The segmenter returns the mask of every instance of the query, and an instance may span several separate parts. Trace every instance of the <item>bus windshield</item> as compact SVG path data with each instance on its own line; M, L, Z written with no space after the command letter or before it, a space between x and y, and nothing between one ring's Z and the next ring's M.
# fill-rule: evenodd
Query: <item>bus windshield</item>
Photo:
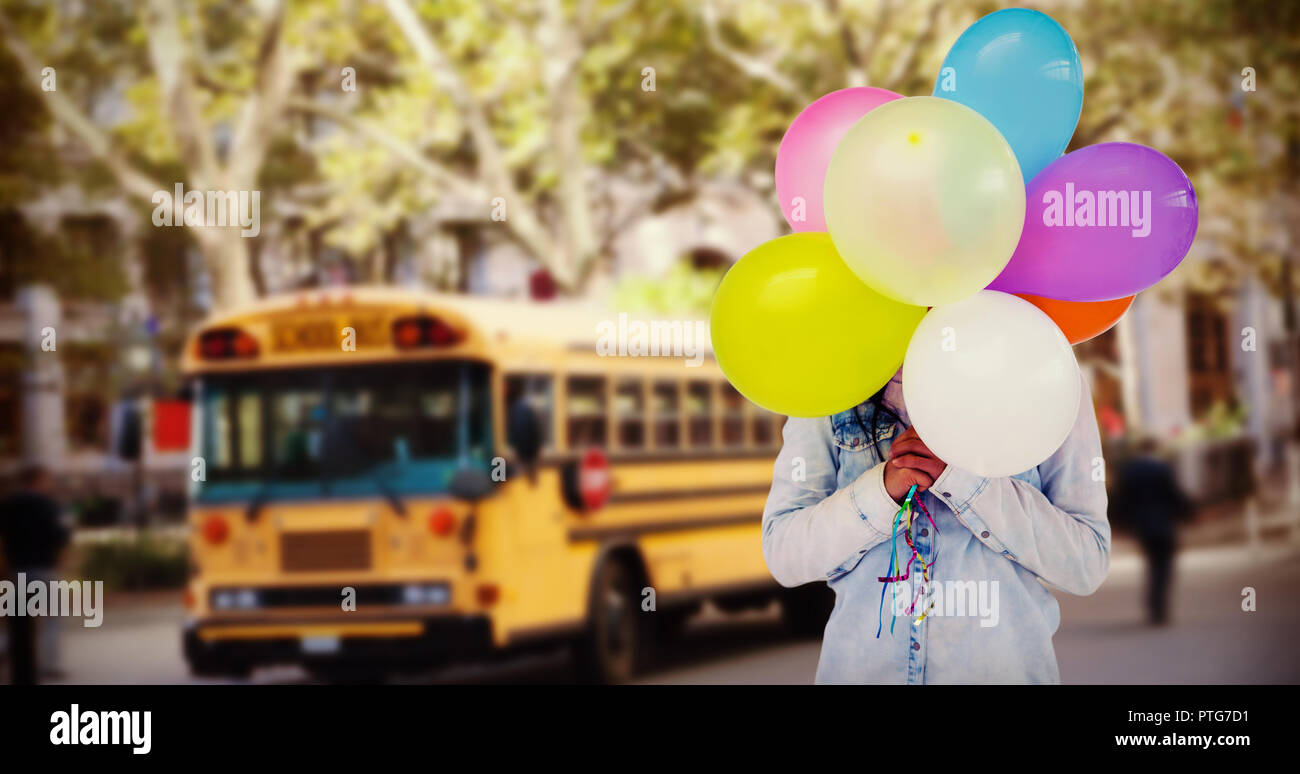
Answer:
M460 360L208 375L199 382L200 438L207 475L195 494L200 501L360 496L443 492L455 470L470 464L485 469L491 456L488 366Z

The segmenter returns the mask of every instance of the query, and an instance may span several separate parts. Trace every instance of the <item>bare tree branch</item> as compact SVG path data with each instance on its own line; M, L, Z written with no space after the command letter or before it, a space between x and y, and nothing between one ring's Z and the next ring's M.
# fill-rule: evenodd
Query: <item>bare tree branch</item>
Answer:
M147 30L150 58L166 110L173 119L174 134L182 161L188 170L193 185L200 188L212 187L218 182L219 166L214 147L196 100L197 91L194 87L193 68L188 46L181 33L175 3L170 0L151 0L143 12L144 24Z
M292 97L287 102L287 107L291 110L325 118L357 134L373 140L401 160L432 178L439 184L466 198L485 198L487 193L479 184L456 173L426 156L413 145L393 135L375 124L358 118L345 111L302 97Z
M485 111L463 79L406 0L384 0L390 15L412 47L422 65L429 70L446 91L453 104L464 119L477 156L480 172L492 193L505 198L508 204L507 224L512 234L540 262L549 269L556 283L567 289L573 287L576 279L565 265L561 251L538 217L534 214L519 194L503 153L493 133Z
M826 0L826 6L831 15L839 20L841 42L845 52L846 59L850 64L848 79L851 86L869 86L871 81L872 65L877 53L879 44L892 21L894 9L891 0L881 0L879 13L871 30L870 37L864 45L859 45L858 37L854 28L840 7L839 0Z
M885 82L888 89L895 91L902 87L909 76L914 73L921 51L930 45L933 40L939 15L942 9L942 3L938 0L934 0L928 9L923 25L911 42L905 54L896 60L895 65Z
M232 140L227 166L232 188L250 188L254 186L285 105L293 89L297 72L290 52L283 39L284 9L281 1L260 3L262 20L262 33L259 41L258 58L255 64L257 77L254 89L245 100Z
M131 165L124 156L115 149L110 138L83 113L81 109L59 91L45 91L41 90L42 67L38 59L13 28L6 15L0 10L0 34L36 93L42 96L54 119L75 135L94 157L108 168L124 191L130 195L150 202L155 191L165 187Z
M707 0L701 4L701 13L710 47L743 73L768 84L802 104L809 101L802 89L795 81L779 71L774 64L750 56L729 46L722 39L718 25L716 8L712 0Z
M582 154L581 123L584 113L584 105L575 77L576 67L564 61L566 56L577 62L586 50L565 15L560 0L543 0L543 15L542 56L547 68L546 85L550 107L548 130L558 178L557 185L568 268L575 278L583 277L595 257L598 242L593 224L587 174L588 169Z

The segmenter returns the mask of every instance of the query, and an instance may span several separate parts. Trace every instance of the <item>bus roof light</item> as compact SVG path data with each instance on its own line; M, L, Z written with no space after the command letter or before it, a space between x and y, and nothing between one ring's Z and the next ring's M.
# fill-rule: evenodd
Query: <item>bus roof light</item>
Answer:
M200 334L197 345L199 357L205 360L255 359L259 353L259 345L255 338L241 329L229 327L211 329Z
M423 314L400 317L394 320L392 329L394 345L399 349L432 348L448 347L459 343L462 338L460 332L439 318Z

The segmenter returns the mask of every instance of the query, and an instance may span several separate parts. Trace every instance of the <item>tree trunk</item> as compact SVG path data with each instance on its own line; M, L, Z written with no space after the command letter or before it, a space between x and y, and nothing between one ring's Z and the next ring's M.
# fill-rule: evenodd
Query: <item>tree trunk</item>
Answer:
M243 306L252 302L256 296L251 276L248 244L236 228L212 228L208 229L194 229L203 255L204 263L210 275L214 310L226 310Z

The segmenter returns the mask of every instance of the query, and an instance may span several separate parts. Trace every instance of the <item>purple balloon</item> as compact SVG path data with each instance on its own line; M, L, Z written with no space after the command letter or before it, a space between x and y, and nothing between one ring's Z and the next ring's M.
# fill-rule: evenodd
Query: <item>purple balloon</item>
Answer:
M1043 169L1027 186L1025 224L1019 244L1005 269L987 288L1010 293L1028 293L1066 301L1099 301L1125 297L1149 288L1173 270L1187 254L1197 230L1198 214L1195 192L1188 177L1173 161L1154 149L1135 144L1118 142L1088 146L1060 157Z

